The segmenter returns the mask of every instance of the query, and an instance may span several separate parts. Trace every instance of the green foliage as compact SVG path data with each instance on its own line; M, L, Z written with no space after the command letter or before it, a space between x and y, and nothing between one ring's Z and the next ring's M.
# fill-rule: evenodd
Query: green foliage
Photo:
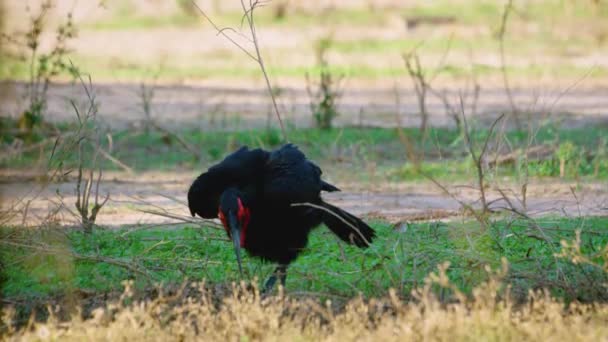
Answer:
M301 291L348 297L361 293L370 296L383 295L390 286L407 296L412 289L422 285L425 277L444 261L450 261L448 275L453 284L466 293L487 279L486 265L498 269L504 256L510 264L509 283L515 296L526 297L528 290L547 287L556 295L569 300L608 300L608 292L602 285L608 278L601 268L573 264L570 260L558 257L561 240L573 241L577 230L581 230L581 252L587 254L600 249L608 243L608 218L552 219L546 218L537 220L491 220L490 229L484 229L476 222L430 222L415 224L401 224L397 229L385 222L372 222L379 236L370 249L362 250L339 242L328 230L321 228L314 231L307 249L290 268L287 289L294 292ZM179 228L95 230L90 237L76 231L25 231L5 228L1 230L3 247L0 253L5 266L3 272L7 281L2 291L3 297L22 300L68 293L75 289L94 292L119 290L123 279L133 279L140 289L156 283L178 284L185 280L205 280L209 283L225 283L238 280L238 272L231 244L221 229L185 227ZM245 256L244 263L247 279L261 281L271 273L273 266Z
M112 136L114 156L136 170L161 170L200 169L220 160L238 146L245 145L252 147L260 146L269 149L276 148L282 143L280 132L275 129L260 129L236 131L201 131L197 129L189 129L176 132L192 146L200 147L201 161L196 161L191 154L178 144L168 143L165 135L161 132L133 132L129 130L114 132ZM424 178L408 159L396 129L347 127L329 130L315 128L289 130L290 141L296 144L312 159L321 164L335 166L337 161L343 165L362 167L377 165L379 173L394 181L411 180ZM423 139L419 131L413 128L404 128L404 132L414 141L418 142L417 152L427 157L420 164L420 169L427 174L440 179L469 179L474 172L471 160L467 157L466 148L459 132L453 129L429 128L428 139ZM572 129L558 129L546 127L539 130L535 140L535 144L552 144L561 139L573 145L577 152L572 154L564 177L569 178L581 177L608 178L608 160L605 156L608 132L603 126ZM556 177L560 175L559 150L554 156L543 160L530 160L527 166L530 177ZM0 166L15 168L28 168L39 160L40 151L32 151L1 160ZM514 149L526 146L528 140L526 132L508 131L505 136ZM506 165L493 169L491 173L497 176L514 177L521 173L523 165ZM481 145L486 138L487 132L478 129L472 133L471 138L475 146ZM8 119L0 119L1 126L9 133L18 124ZM61 132L72 132L78 130L77 125L58 125ZM1 141L9 145L19 137L3 133ZM98 161L104 169L115 170L118 166L108 161ZM66 155L65 163L72 166L76 161L76 155ZM365 175L358 173L351 175L361 181L367 180ZM46 146L45 155L50 155L53 146ZM36 135L31 141L39 141L45 137ZM106 148L107 140L103 139L101 147ZM333 173L333 167L325 171Z
M68 13L64 21L56 29L54 41L49 52L42 53L40 49L41 38L49 29L46 24L48 13L53 6L53 1L46 0L41 2L37 12L31 13L28 6L29 17L27 30L23 33L17 32L11 33L11 38L7 40L18 51L24 55L20 59L24 67L19 67L10 63L16 56L6 56L0 53L0 62L8 61L9 66L1 68L0 73L4 74L8 70L9 75L15 70L26 71L28 76L27 87L27 93L28 107L21 115L18 126L22 134L27 141L31 141L35 129L41 126L44 121L44 112L46 108L48 87L51 80L60 75L69 75L75 78L78 74L78 69L72 64L67 62L69 52L68 45L69 41L76 37L77 30L73 22L72 14ZM4 35L0 39L5 40Z
M313 116L315 120L315 126L322 129L332 129L334 118L338 116L338 112L336 108L336 101L339 95L333 88L334 86L332 75L327 69L322 69L320 75L319 94L320 100L317 104L311 103L311 105L313 112Z
M329 66L326 56L327 51L331 48L334 40L330 37L326 37L319 40L316 44L315 49L318 67L319 67L319 80L316 86L316 90L311 90L312 82L308 74L306 75L307 83L307 89L310 100L310 107L315 123L315 127L326 130L332 129L333 121L338 115L337 106L337 102L340 96L339 90L341 77L336 78Z
M179 13L170 14L159 16L151 16L133 15L132 12L122 12L107 20L94 22L87 24L87 27L92 29L101 31L134 30L142 30L167 27L192 27L201 23L200 18L192 13L188 10L184 10ZM178 2L191 3L191 1L184 0Z
M560 160L569 161L576 156L577 152L577 148L571 141L567 141L560 144L559 147L556 152L556 157Z

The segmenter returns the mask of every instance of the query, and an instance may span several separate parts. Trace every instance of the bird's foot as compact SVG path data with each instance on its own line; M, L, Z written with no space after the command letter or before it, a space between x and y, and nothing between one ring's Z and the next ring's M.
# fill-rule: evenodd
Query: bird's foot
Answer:
M286 279L287 273L287 266L285 265L279 265L265 283L264 288L262 294L266 295L270 293L273 289L278 279L279 280L281 284L284 288L285 286Z
M277 276L274 274L273 274L265 282L262 294L269 294L273 289L275 285L277 280Z

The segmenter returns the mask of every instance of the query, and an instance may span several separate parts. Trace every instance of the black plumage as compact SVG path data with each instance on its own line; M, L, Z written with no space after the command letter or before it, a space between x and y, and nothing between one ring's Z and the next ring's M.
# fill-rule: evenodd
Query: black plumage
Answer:
M307 245L309 232L323 223L342 240L362 248L369 246L375 234L372 228L355 216L324 201L321 197L321 191L339 191L339 189L321 179L322 172L319 167L307 159L299 149L290 143L272 152L244 147L227 156L223 161L211 167L194 181L188 192L188 204L192 215L197 214L204 218L220 218L228 234L233 239L240 268L240 247L244 248L250 255L274 262L279 265L266 284L266 289L272 288L278 276L284 284L287 267Z

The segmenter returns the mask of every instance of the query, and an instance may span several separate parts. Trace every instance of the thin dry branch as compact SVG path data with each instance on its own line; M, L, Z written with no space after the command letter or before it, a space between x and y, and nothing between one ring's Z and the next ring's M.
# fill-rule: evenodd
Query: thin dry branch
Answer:
M509 82L506 68L505 45L505 37L507 29L507 25L510 14L513 10L513 0L508 0L505 5L503 13L501 19L501 23L498 34L500 52L501 66L501 70L505 91L506 91L511 110L511 114L514 118L517 129L520 130L522 129L522 125L519 116L519 112L515 103L513 97Z
M97 152L93 159L93 163L86 179L86 183L83 190L82 188L83 178L83 160L82 143L80 143L78 152L79 156L77 176L76 191L77 198L75 205L78 212L79 212L84 231L87 233L91 233L93 225L94 225L98 214L102 207L106 204L110 197L108 192L102 202L99 202L99 187L102 176L102 170L99 168L96 180L94 169L97 163ZM95 194L93 208L92 206L90 213L89 212L91 192L94 182L95 184ZM96 151L102 151L98 147Z
M192 0L192 4L196 7L201 14L213 27L216 31L218 35L221 35L238 48L254 61L257 63L263 75L273 106L276 115L280 126L284 141L288 142L289 140L285 129L271 84L260 49L254 17L254 10L264 4L258 0L249 2L249 7L246 6L244 0L241 0L241 5L243 12L243 18L246 19L251 37L251 39L246 39L253 44L255 51L253 54L231 37L227 32L238 32L231 28L221 28L213 22L213 21L194 0Z
M471 157L476 167L478 184L483 213L489 212L489 209L485 192L485 177L483 165L485 155L489 141L493 134L494 129L499 121L504 117L504 113L499 116L491 125L487 136L485 140L479 155L475 151L470 135L470 129L467 120L464 107L464 102L462 96L460 96L460 100L461 112L464 126L465 142Z
M394 91L396 104L396 108L395 117L397 125L397 131L401 142L404 146L406 150L406 154L409 161L414 165L415 169L419 169L419 159L415 144L414 144L410 138L405 132L402 127L403 127L401 119L401 95L400 95L397 83L395 83L394 87Z
M135 171L130 167L116 158L111 155L100 147L98 147L98 151L104 158L113 163L125 171L130 174L135 174Z
M191 217L184 215L177 214L173 213L154 210L146 209L138 209L138 211L144 213L163 217L181 221L181 222L186 223L190 223L199 225L219 230L224 230L223 226L211 220L201 219Z
M532 146L528 147L527 145L524 149L518 149L506 154L502 155L498 155L489 162L489 166L491 167L508 164L515 164L521 156L527 161L532 160L544 160L552 158L554 155L556 148L555 146L548 144L543 144L541 145Z
M428 121L428 113L426 105L426 96L429 86L423 69L418 55L415 51L402 56L408 73L413 82L418 101L420 116L421 116L420 131L426 136Z

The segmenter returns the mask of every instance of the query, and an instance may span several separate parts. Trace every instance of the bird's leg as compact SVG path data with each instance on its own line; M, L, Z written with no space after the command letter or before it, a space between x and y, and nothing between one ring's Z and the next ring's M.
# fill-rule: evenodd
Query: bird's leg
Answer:
M275 271L278 275L281 285L281 286L285 287L287 274L287 265L279 265Z
M273 271L273 273L266 281L264 285L264 288L263 293L267 293L271 291L275 284L277 279L275 274Z
M280 282L283 287L285 286L287 271L287 265L278 265L276 269L273 272L273 273L268 279L265 283L264 288L264 293L268 293L269 292L273 289L278 277Z

